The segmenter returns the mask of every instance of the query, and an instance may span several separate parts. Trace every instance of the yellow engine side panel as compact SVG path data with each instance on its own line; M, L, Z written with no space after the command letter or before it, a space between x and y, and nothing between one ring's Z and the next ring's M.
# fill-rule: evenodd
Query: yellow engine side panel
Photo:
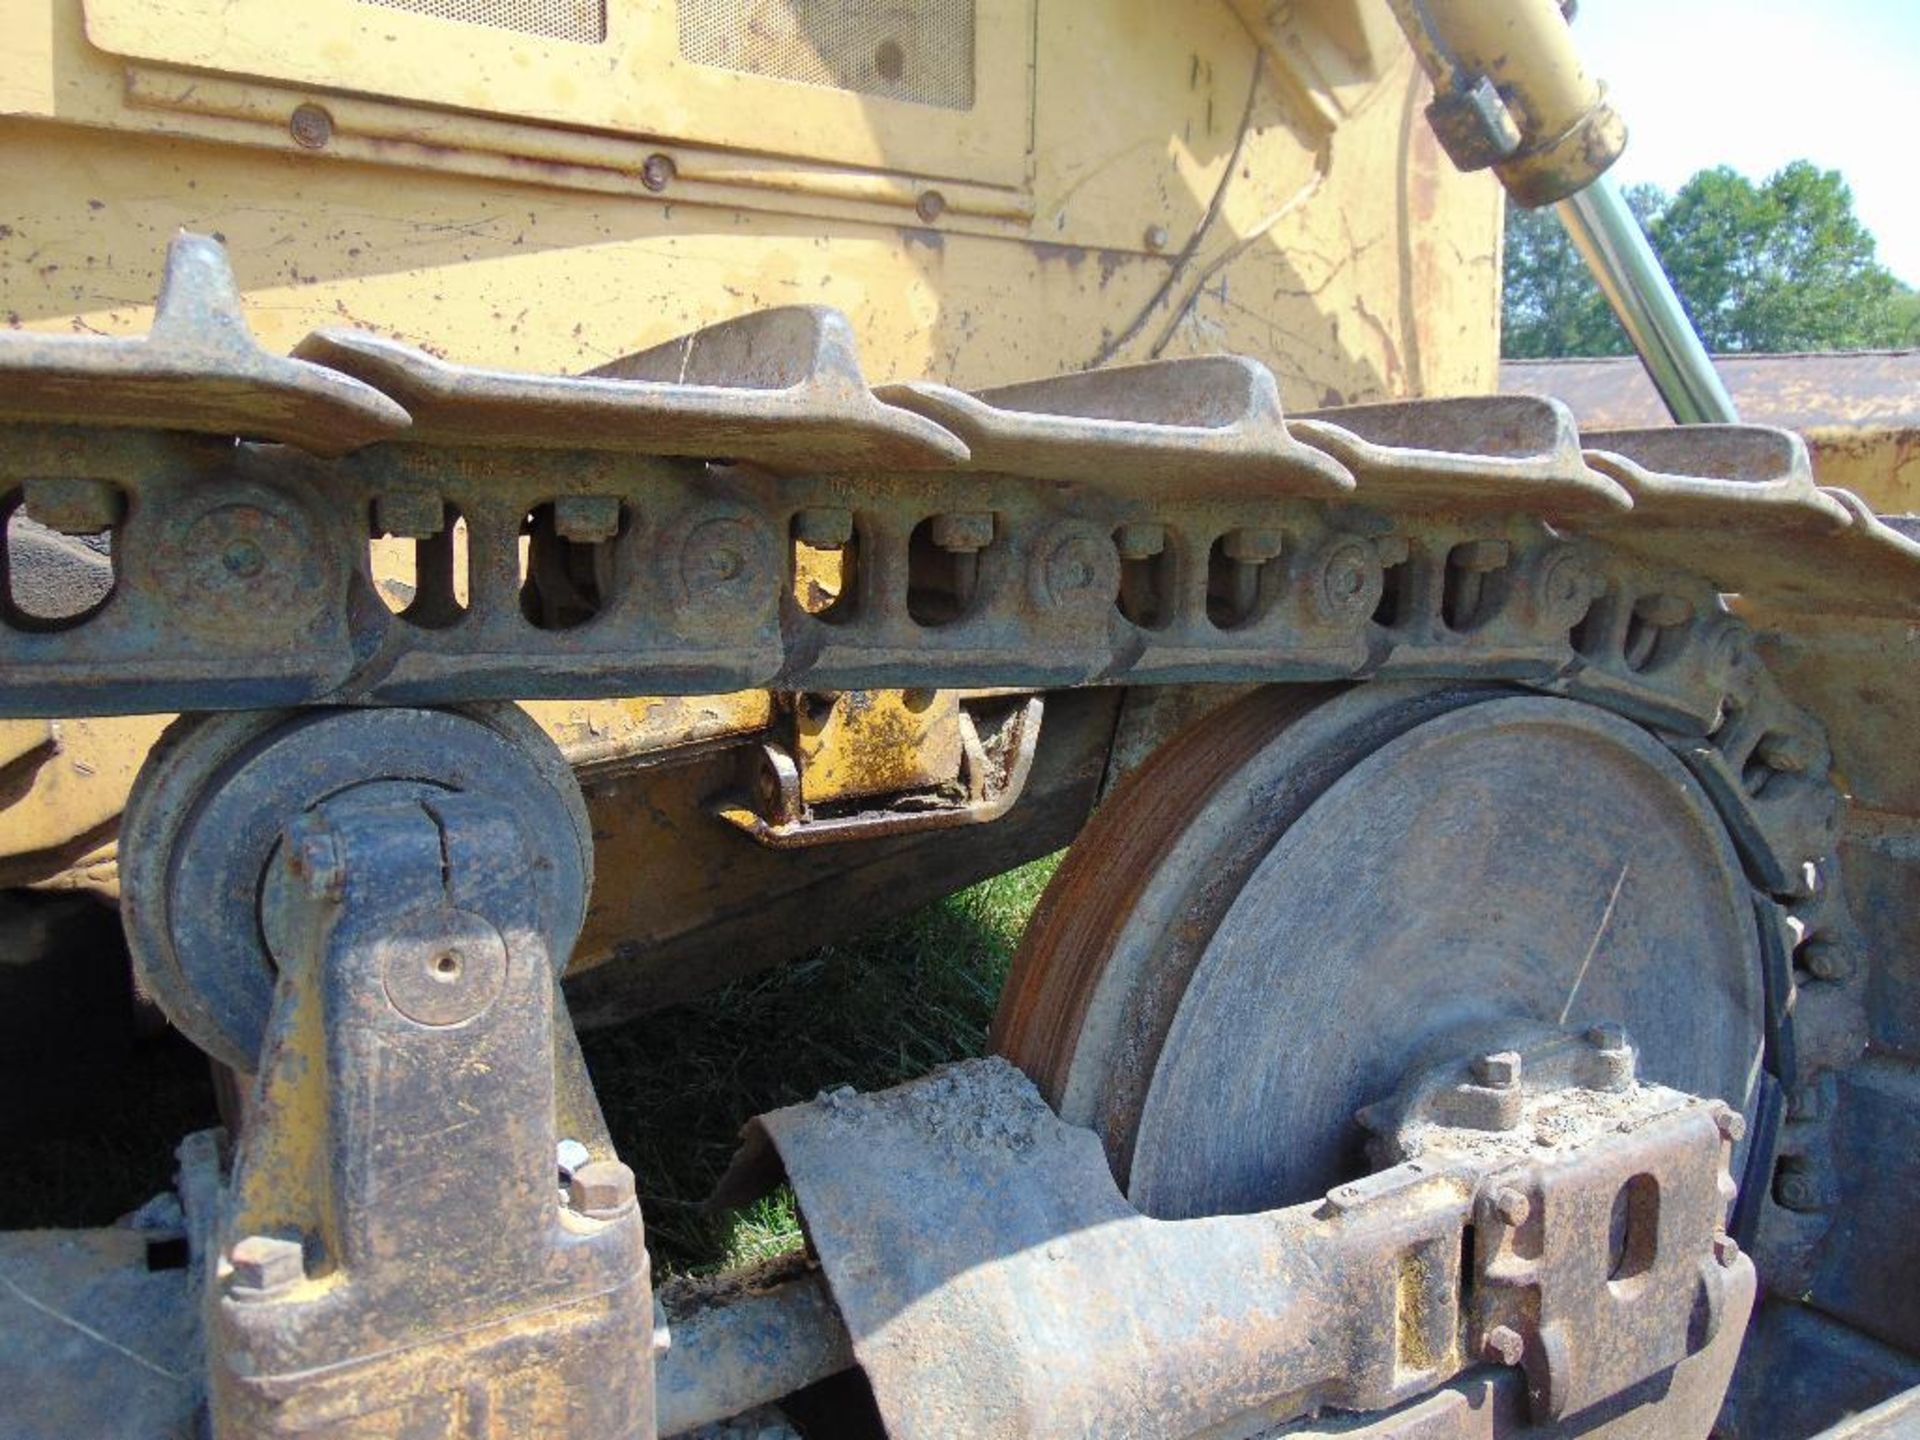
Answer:
M924 375L970 386L1158 356L1236 349L1270 362L1293 406L1493 387L1500 197L1489 178L1454 173L1420 119L1425 87L1403 46L1354 41L1354 11L1379 28L1378 0L1332 0L1291 8L1286 33L1249 28L1232 5L1040 0L1011 37L996 0L977 0L976 108L999 104L1018 118L1015 166L984 165L946 108L755 76L707 103L767 92L813 117L801 130L755 111L763 154L713 145L721 131L680 114L713 87L683 87L649 110L555 109L552 77L528 61L526 104L509 94L486 115L412 99L352 34L286 26L278 78L226 67L275 68L252 40L212 31L205 3L0 0L0 189L10 198L0 233L0 318L9 325L125 333L145 328L166 238L182 226L225 236L264 343L284 348L318 325L362 325L470 362L571 373L716 319L775 304L825 302L853 316L874 379ZM449 69L480 47L498 67L520 52L497 31L347 0L299 11L339 15L432 34ZM621 14L663 8L640 0L610 0L610 32ZM610 59L576 45L583 83Z

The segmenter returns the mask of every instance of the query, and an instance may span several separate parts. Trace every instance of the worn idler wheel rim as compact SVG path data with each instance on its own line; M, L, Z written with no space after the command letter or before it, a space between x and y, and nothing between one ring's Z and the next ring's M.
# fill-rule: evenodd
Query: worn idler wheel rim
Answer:
M254 1070L271 1007L276 970L262 892L282 871L274 864L283 830L298 817L347 794L385 801L420 799L447 792L492 794L512 806L540 863L537 908L552 961L562 967L581 926L592 873L591 834L579 788L557 747L522 710L510 705L476 705L454 710L391 708L183 716L157 743L129 799L122 828L123 918L140 982L173 1024L216 1060L240 1072Z
M1761 963L1751 895L1730 841L1705 796L1664 746L1634 724L1588 705L1490 688L1393 686L1260 692L1203 721L1158 753L1105 807L1063 864L1018 956L995 1027L998 1047L1031 1073L1067 1119L1094 1127L1131 1199L1148 1213L1167 1218L1268 1208L1309 1199L1367 1169L1355 1109L1389 1095L1409 1068L1495 1040L1516 1024L1623 1022L1642 1053L1641 1075L1751 1109L1764 1044Z

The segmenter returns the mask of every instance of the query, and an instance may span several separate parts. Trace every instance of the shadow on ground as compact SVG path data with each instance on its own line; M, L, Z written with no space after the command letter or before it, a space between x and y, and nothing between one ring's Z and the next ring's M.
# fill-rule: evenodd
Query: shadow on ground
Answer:
M985 882L907 916L684 1005L584 1037L583 1045L618 1151L638 1173L656 1274L709 1270L770 1255L800 1243L790 1197L780 1194L739 1215L713 1216L701 1204L733 1156L739 1128L749 1117L840 1085L881 1089L948 1061L980 1054L1011 953L1057 860L1055 856ZM0 1229L108 1225L171 1184L174 1148L185 1133L217 1123L213 1088L200 1054L169 1030L128 1024L135 1011L116 917L103 907L30 898L29 922L5 930L22 942L0 960L0 1134L10 1166L0 1190Z

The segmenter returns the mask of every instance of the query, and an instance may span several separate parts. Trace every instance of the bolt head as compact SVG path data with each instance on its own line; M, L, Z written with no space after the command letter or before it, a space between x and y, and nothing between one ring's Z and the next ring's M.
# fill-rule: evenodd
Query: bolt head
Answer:
M323 149L330 143L334 128L331 115L324 107L311 103L304 103L294 109L289 120L289 133L297 144L308 149Z
M287 832L288 867L293 878L304 884L310 895L317 899L338 899L344 894L346 875L336 836L322 825L309 820L297 823Z
M656 153L649 156L642 164L640 175L642 185L650 192L658 193L665 190L675 177L677 169L674 161L665 154Z
M1488 573L1505 567L1511 559L1511 546L1508 541L1499 539L1480 539L1456 545L1448 558L1457 569L1473 573Z
M1732 1267L1740 1256L1740 1247L1733 1237L1725 1234L1718 1234L1712 1240L1712 1253L1717 1263L1723 1267Z
M242 1238L233 1245L228 1254L230 1269L228 1283L232 1291L261 1295L285 1289L304 1278L304 1253L299 1241L278 1236L254 1235Z
M1115 542L1117 550L1123 560L1138 562L1163 553L1166 543L1166 531L1164 525L1145 522L1122 524L1115 533Z
M1155 223L1147 227L1144 238L1148 249L1156 251L1163 250L1170 242L1170 234L1168 228L1164 225Z
M852 541L854 530L853 517L850 510L836 507L816 507L800 511L794 517L793 536L799 542L813 548L824 549L840 549Z
M1493 1328L1487 1332L1483 1346L1483 1357L1489 1362L1509 1366L1518 1366L1525 1354L1525 1341L1518 1331L1509 1326L1501 1325Z
M1746 1132L1746 1121L1740 1113L1723 1104L1715 1113L1716 1127L1722 1139L1730 1143L1736 1143L1742 1139Z
M634 1207L636 1200L636 1183L632 1170L618 1160L600 1160L587 1163L572 1173L568 1185L569 1200L572 1208L593 1219L611 1219Z
M994 520L991 513L949 513L934 517L931 526L931 537L936 547L946 551L959 553L976 552L987 548L992 542L994 531Z
M1655 627L1668 628L1686 624L1694 617L1695 609L1693 603L1682 596L1656 593L1640 596L1633 605L1634 613Z
M1480 1055L1472 1063L1471 1070L1475 1082L1487 1088L1504 1089L1519 1085L1522 1071L1522 1058L1517 1052L1503 1051Z
M942 194L934 190L929 190L919 195L915 208L918 217L924 224L931 224L938 220L945 211L946 203Z
M611 540L619 533L621 506L618 496L609 495L573 495L559 497L554 502L554 528L558 538L572 543L593 544Z
M1846 946L1827 939L1814 939L1803 946L1800 957L1807 970L1817 979L1831 981L1845 980L1851 976L1855 967L1854 957Z
M1227 558L1238 563L1260 564L1279 556L1283 547L1283 535L1278 529L1243 527L1229 531L1223 538L1222 549Z
M59 533L70 535L89 535L110 529L120 521L125 511L125 497L118 487L107 481L81 477L29 478L23 485L22 508L31 519Z

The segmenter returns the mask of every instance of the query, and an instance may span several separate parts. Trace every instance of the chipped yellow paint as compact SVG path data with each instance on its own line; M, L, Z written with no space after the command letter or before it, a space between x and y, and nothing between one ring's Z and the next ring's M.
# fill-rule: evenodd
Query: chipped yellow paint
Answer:
M795 696L795 757L800 774L802 801L810 805L917 790L953 782L958 778L962 752L958 691L882 689L825 696Z

